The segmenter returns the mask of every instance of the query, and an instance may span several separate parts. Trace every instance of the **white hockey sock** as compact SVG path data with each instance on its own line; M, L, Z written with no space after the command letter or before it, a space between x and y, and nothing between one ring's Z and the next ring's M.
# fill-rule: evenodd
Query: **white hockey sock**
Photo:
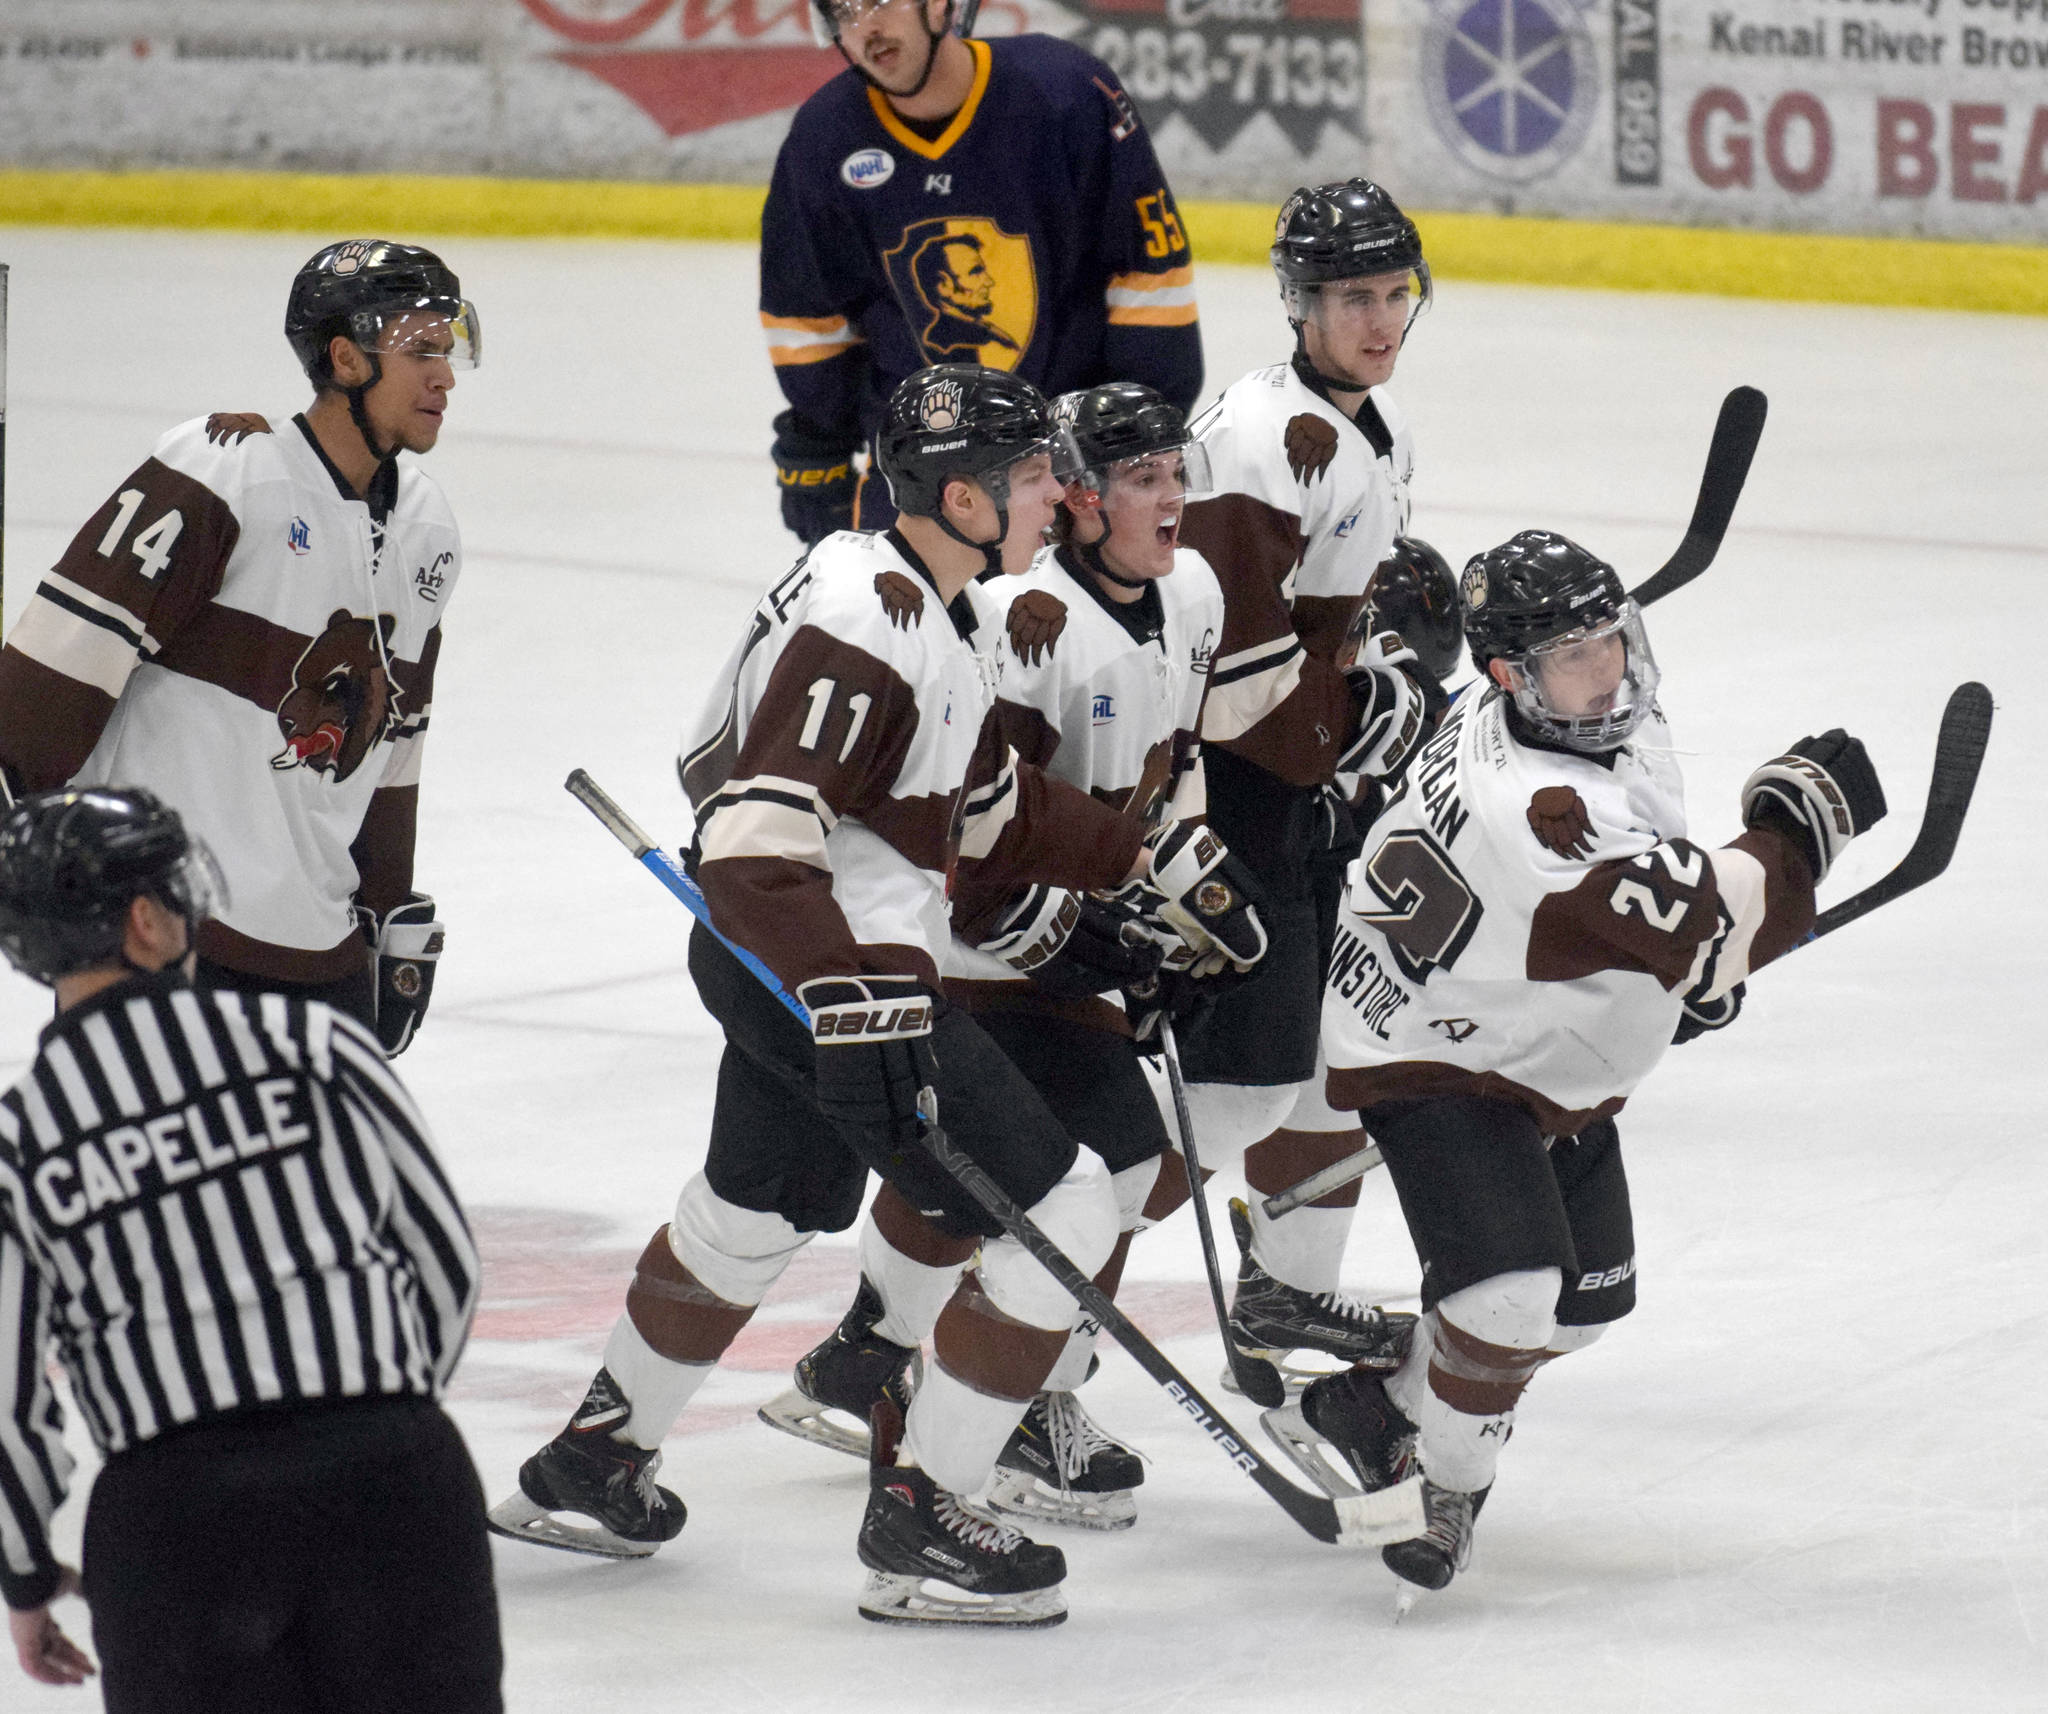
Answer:
M1047 1392L1074 1392L1084 1383L1100 1335L1099 1322L1084 1312L1046 1378L1041 1390Z
M1329 1208L1305 1205L1274 1220L1263 1212L1263 1198L1255 1194L1249 1198L1253 1256L1269 1275L1296 1289L1318 1294L1336 1291L1356 1206Z
M1388 1389L1394 1404L1417 1424L1421 1460L1428 1479L1444 1487L1473 1493L1491 1485L1500 1452L1514 1423L1514 1403L1544 1357L1556 1328L1554 1312L1560 1274L1555 1268L1520 1271L1493 1277L1444 1298L1421 1321L1407 1358ZM1446 1391L1466 1406L1487 1396L1505 1403L1505 1409L1455 1408Z
M604 1352L603 1364L632 1406L632 1414L615 1433L643 1448L657 1448L668 1435L687 1404L715 1368L715 1363L680 1363L658 1354L634 1326L629 1316L621 1314L614 1326Z
M973 1495L989 1481L996 1460L1023 1416L1028 1401L1015 1401L974 1391L935 1361L911 1400L902 1445L902 1456L927 1474L941 1487L963 1496Z
M930 1339L939 1315L955 1289L964 1263L935 1266L914 1260L891 1245L870 1216L863 1224L859 1244L862 1272L875 1287L886 1309L874 1329L883 1338L905 1346L919 1346Z
M1283 1123L1296 1100L1296 1085L1256 1086L1192 1083L1185 1088L1191 1123L1196 1137L1198 1155L1204 1169L1215 1173L1236 1166L1246 1149L1266 1137ZM1179 1135L1170 1106L1167 1111L1169 1136Z

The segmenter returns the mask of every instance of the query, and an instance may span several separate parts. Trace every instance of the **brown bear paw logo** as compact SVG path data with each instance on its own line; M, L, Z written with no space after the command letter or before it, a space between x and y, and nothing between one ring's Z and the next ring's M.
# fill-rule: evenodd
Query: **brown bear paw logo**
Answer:
M1035 666L1051 656L1067 622L1067 609L1064 603L1046 591L1033 589L1022 592L1010 606L1007 622L1008 636L1013 651L1023 664Z
M1559 856L1568 859L1584 859L1592 854L1592 828L1587 807L1576 791L1568 786L1548 786L1535 791L1527 811L1527 819L1537 841Z
M1305 412L1290 420L1285 429L1284 444L1290 469L1298 482L1309 483L1321 476L1334 460L1338 445L1337 429L1321 416Z
M256 413L215 413L208 416L205 431L208 441L215 444L238 445L242 439L255 434L270 434L272 430L266 418Z
M873 584L892 625L906 631L921 623L924 592L917 582L900 572L891 570L878 573Z

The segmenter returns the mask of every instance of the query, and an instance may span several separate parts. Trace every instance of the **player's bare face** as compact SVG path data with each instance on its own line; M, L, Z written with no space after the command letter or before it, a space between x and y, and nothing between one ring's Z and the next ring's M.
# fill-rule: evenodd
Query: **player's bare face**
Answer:
M1546 649L1530 659L1530 668L1537 676L1545 704L1557 717L1570 720L1606 714L1614 708L1627 671L1627 647L1622 635L1612 633Z
M1303 325L1303 338L1310 360L1321 374L1353 383L1361 391L1386 383L1393 374L1416 297L1414 275L1402 272L1327 283L1316 293L1311 311Z
M1019 575L1028 569L1055 517L1055 509L1065 490L1054 475L1051 454L1039 453L1021 460L1009 469L1008 532L1002 543L1002 568L1007 575Z
M1131 460L1118 466L1105 485L1100 509L1108 530L1100 545L1105 564L1122 577L1150 581L1172 572L1186 492L1182 454L1172 452Z
M415 311L385 325L379 343L380 380L364 397L365 410L383 445L423 454L436 444L455 378L451 357L455 349L455 335L447 316Z
M926 73L929 59L936 50L930 32L943 26L944 0L841 0L835 10L839 26L838 43L847 57L868 74L888 93L907 93L918 88Z

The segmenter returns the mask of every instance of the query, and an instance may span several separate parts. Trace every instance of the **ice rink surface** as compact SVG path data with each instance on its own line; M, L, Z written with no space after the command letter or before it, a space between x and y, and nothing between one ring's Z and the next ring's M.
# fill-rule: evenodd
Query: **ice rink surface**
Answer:
M1447 284L1411 339L1395 389L1417 426L1416 528L1456 563L1528 525L1561 527L1639 578L1677 544L1721 394L1749 382L1770 394L1770 426L1720 562L1649 617L1702 844L1731 836L1742 776L1800 734L1845 723L1869 741L1894 811L1828 883L1836 898L1890 866L1915 830L1939 710L1955 682L1980 677L1997 693L1997 727L1972 818L1946 879L1758 977L1739 1027L1671 1054L1625 1115L1641 1263L1641 1308L1592 1351L1547 1369L1527 1398L1467 1575L1394 1629L1389 1573L1301 1535L1112 1347L1088 1403L1152 1458L1133 1533L1067 1534L1069 1623L1045 1634L926 1634L863 1624L854 1608L864 1470L752 1421L851 1294L851 1239L825 1238L790 1271L669 1444L664 1478L692 1508L687 1532L655 1560L623 1566L497 1542L513 1710L1125 1711L1351 1709L1931 1711L2048 1708L2048 1140L2043 1134L2048 774L2038 756L2048 618L2048 321ZM483 311L486 367L461 379L433 468L467 535L426 764L419 875L450 927L432 1018L400 1067L432 1117L486 1253L485 1305L451 1401L493 1499L582 1394L638 1250L702 1155L718 1043L681 968L687 917L560 788L583 765L671 845L686 839L674 739L759 592L791 562L765 451L777 394L755 328L752 253L739 247L451 240L441 247ZM218 409L290 416L304 392L279 329L289 275L322 239L19 231L0 231L13 274L6 607L11 622L39 573L170 424ZM1220 1362L1187 1216L1136 1246L1126 1306L1205 1388ZM1219 266L1198 272L1211 391L1289 348L1269 275ZM1394 1302L1414 1292L1414 1258L1383 1179L1368 1180L1346 1282ZM24 1063L47 1000L11 971L0 978L0 1065ZM0 1659L0 1708L85 1711L99 1697L32 1686ZM82 1494L59 1521L75 1552Z

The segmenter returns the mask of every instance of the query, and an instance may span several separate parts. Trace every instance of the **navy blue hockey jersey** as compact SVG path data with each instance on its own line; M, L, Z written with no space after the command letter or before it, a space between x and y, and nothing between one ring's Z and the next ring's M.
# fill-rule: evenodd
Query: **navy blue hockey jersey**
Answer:
M976 362L1021 373L1049 395L1113 379L1139 380L1191 410L1203 371L1188 244L1171 194L1138 116L1112 72L1084 50L1051 36L968 41L977 68L967 101L935 141L919 135L851 68L804 102L780 151L762 220L761 313L778 379L808 438L848 452L867 441L890 391L903 377L933 362Z

